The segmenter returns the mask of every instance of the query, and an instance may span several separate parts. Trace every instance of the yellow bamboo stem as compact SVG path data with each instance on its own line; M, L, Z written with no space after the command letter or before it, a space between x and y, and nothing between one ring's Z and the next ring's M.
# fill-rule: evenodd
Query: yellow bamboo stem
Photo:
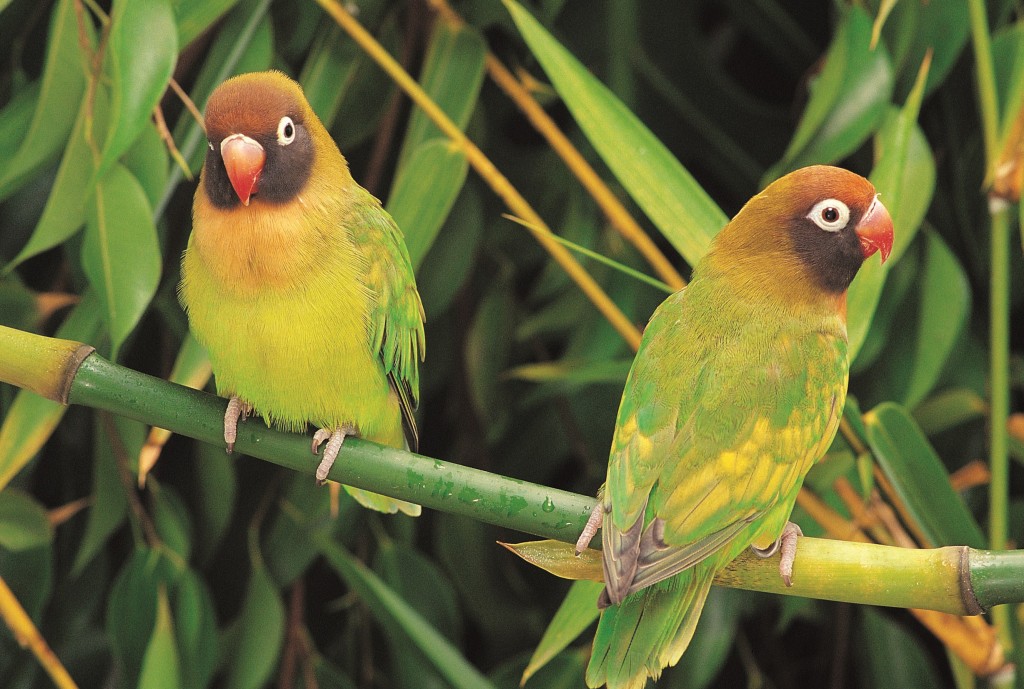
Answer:
M485 66L492 79L520 109L535 128L547 141L592 197L616 230L637 249L664 282L678 291L687 283L646 232L638 224L603 180L521 82L492 52L487 51ZM461 26L466 23L449 5L447 0L430 0L433 7L443 20L455 26Z
M470 164L504 202L514 214L550 232L549 228L521 194L474 143L464 134L401 66L351 14L336 0L315 0L394 81L452 142L459 149L464 152ZM639 348L641 333L613 302L599 285L575 259L567 249L544 233L528 228L536 239L576 283L597 308L634 350Z
M58 689L77 689L77 685L33 623L31 619L1 576L0 578L0 613L20 646L31 650Z

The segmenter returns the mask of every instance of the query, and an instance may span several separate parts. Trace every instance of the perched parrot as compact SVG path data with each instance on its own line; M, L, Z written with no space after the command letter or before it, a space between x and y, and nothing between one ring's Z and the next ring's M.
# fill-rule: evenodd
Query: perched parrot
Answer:
M418 403L418 366L424 354L424 314L403 235L379 201L354 181L345 159L310 106L298 84L278 71L239 75L221 84L209 98L205 118L209 148L193 203L193 231L183 258L180 292L194 335L208 350L219 393L230 398L224 421L224 437L229 453L234 445L238 420L252 412L282 429L301 432L310 422L318 428L312 443L313 453L327 440L316 478L324 482L346 436L354 435L390 446L416 448L418 437L413 413ZM419 515L420 506L346 486L355 499L371 509Z
M847 392L846 292L864 260L879 250L883 262L892 248L893 223L870 182L854 173L828 166L812 166L786 175L752 198L716 237L708 253L696 266L690 284L663 302L650 320L625 385L616 423L605 486L576 550L581 553L601 524L605 587L598 605L603 608L586 677L589 687L637 689L679 660L692 636L714 576L749 546L766 558L781 549L780 574L789 585L799 527L787 521L806 473L828 448L838 428Z

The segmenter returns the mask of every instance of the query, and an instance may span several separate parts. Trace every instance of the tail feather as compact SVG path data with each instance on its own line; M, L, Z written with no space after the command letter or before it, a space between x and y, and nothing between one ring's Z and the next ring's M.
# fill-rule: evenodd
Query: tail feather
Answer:
M344 489L358 502L364 507L385 513L395 513L399 511L411 516L419 516L421 512L421 506L416 504L345 485Z
M606 684L611 689L642 689L649 678L657 680L664 668L677 662L691 640L714 575L714 568L698 566L629 596L621 604L609 607L602 614L595 637L593 652L586 674L587 686L595 688Z

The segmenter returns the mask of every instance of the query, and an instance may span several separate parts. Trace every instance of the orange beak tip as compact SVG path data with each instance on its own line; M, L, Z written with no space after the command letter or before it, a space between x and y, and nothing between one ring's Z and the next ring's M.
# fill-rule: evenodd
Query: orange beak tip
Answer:
M892 249L894 236L892 219L884 205L876 198L865 215L861 220L856 231L860 241L863 257L867 259L877 251L881 256L881 262L884 263L889 257Z
M235 134L223 140L220 147L222 157L228 177L239 199L245 206L249 205L252 194L256 193L259 179L267 156L262 146L254 140L241 134Z

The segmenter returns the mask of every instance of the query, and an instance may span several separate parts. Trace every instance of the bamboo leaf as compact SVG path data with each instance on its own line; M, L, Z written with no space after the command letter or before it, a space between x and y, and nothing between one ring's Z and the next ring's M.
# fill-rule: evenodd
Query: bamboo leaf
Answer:
M371 571L339 545L327 539L320 539L321 552L331 566L366 604L380 625L387 631L400 630L433 663L435 668L455 689L493 689L493 685L454 648L449 641L425 620Z
M604 587L602 583L584 580L574 582L565 598L546 629L522 675L523 685L532 676L582 634L598 617L599 611L597 604L600 594Z
M44 508L30 496L18 490L9 489L0 492L0 547L17 552L49 545L53 538L53 530Z
M113 166L97 183L95 196L90 205L82 253L83 268L97 294L112 341L112 351L115 358L121 345L137 324L155 292L159 282L161 267L160 251L151 207L139 182L120 164Z
M76 120L43 212L29 240L12 261L3 270L8 272L27 259L66 241L85 223L87 203L93 192L95 164L87 130L91 118L95 129L105 126L107 115L107 101L104 89L97 89L91 108L89 102L83 100L79 108Z
M143 658L138 685L139 689L178 689L182 687L178 651L176 645L172 618L166 589L161 586L158 593L155 625Z
M31 123L22 133L18 150L0 169L0 200L9 196L43 165L55 158L67 139L75 122L76 108L84 91L86 70L80 47L74 0L62 0L54 7L47 47L46 62ZM87 28L85 36L91 36L91 31Z
M228 661L226 687L230 689L257 689L265 685L276 666L284 636L285 611L278 592L265 566L257 561L253 567L236 629L238 635Z
M467 25L457 25L444 21L436 21L431 34L419 82L432 99L452 120L459 128L464 130L476 105L484 75L484 63L487 50L486 44L477 32ZM401 169L409 163L409 159L426 143L434 139L448 140L421 109L416 108L411 115L399 157L398 168Z
M217 656L217 625L214 602L202 578L190 569L183 574L172 594L171 601L174 611L175 635L180 653L181 685L190 689L208 686L216 668Z
M188 45L197 37L212 26L237 4L239 0L177 0L174 5L174 10L177 26L177 45L184 47Z
M705 254L713 237L728 219L691 175L637 117L566 50L524 9L513 0L505 0L505 4L521 33L590 142L619 181L669 241L692 266Z
M865 340L890 266L897 261L917 231L934 192L935 168L931 153L923 137L917 134L917 120L928 71L927 58L919 71L917 83L898 115L892 115L878 137L879 149L871 179L890 212L894 227L894 247L888 263L872 260L866 261L848 292L848 319L849 357L854 360Z
M108 46L108 65L112 89L111 114L99 169L101 175L129 148L149 121L153 109L159 101L171 77L177 57L177 29L169 0L149 0L145 2L134 2L130 0L114 0L111 16L111 27Z
M441 227L447 218L465 181L468 170L468 162L464 152L450 145L447 139L434 139L417 148L399 171L386 207L398 225L403 230L413 267L417 268L433 243Z
M984 547L986 540L977 523L959 496L951 487L948 474L940 458L907 412L901 407L892 403L883 403L866 414L867 439L880 465L915 521L933 545L969 545L973 547Z
M857 149L879 125L889 103L892 91L893 78L888 56L883 46L871 47L872 22L866 13L858 7L852 7L845 12L828 52L823 69L810 85L810 99L791 142L782 158L765 176L765 181L771 181L791 171L810 164L835 162Z

